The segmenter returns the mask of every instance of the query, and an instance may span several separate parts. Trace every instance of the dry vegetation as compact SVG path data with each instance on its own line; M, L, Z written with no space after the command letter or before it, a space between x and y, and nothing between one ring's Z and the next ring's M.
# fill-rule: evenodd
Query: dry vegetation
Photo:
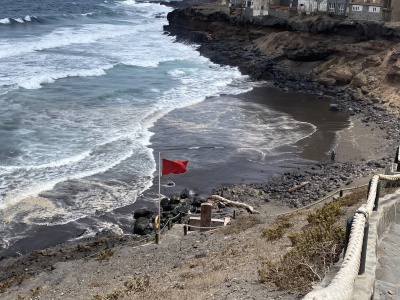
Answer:
M354 191L350 194L335 201L326 204L322 207L308 213L306 217L307 222L300 230L287 232L286 236L291 242L291 249L284 254L278 259L274 259L263 261L258 271L260 282L272 282L278 287L282 289L304 293L310 290L313 284L322 280L332 264L337 262L344 246L345 228L345 222L348 217L353 215L356 209L365 202L367 192L367 188L361 188ZM288 227L287 220L290 216L286 214L285 218L279 218L273 228L266 228L262 229L263 235L269 240L275 240L283 237L283 229ZM380 196L382 196L394 191L391 189L383 189ZM291 214L291 223L302 217Z
M322 279L330 267L338 258L343 248L344 229L347 218L366 200L366 189L359 189L344 197L323 205L278 216L274 215L252 215L239 217L228 227L212 232L201 234L193 234L192 240L188 234L185 244L190 251L183 253L184 259L156 272L142 272L144 269L132 269L132 272L140 271L141 275L121 276L114 283L103 277L96 277L94 281L85 281L91 294L87 299L95 300L158 299L163 300L172 299L177 300L192 299L246 299L250 294L253 299L277 298L285 300L299 298L311 288L312 284ZM114 249L106 249L97 259L105 269L115 264L120 254L114 255ZM34 283L26 293L18 295L19 299L27 299L40 296L42 299L46 299L47 290ZM2 292L19 284L30 275L22 275L18 277L3 281L0 286ZM381 196L394 190L382 189ZM161 267L165 263L161 260L156 264ZM183 244L174 250L183 249Z

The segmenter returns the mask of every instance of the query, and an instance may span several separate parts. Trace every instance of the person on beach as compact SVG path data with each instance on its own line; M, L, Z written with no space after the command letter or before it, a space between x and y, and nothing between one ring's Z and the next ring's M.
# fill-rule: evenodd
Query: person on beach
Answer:
M336 154L335 150L332 150L330 156L331 154L331 161L332 163L335 162Z

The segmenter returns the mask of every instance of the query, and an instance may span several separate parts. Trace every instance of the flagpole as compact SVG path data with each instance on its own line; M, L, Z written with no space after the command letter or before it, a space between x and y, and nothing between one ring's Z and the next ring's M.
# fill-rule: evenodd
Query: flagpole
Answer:
M161 152L159 152L159 192L158 210L159 221L158 232L159 239L160 239L160 235L161 219L161 187L160 181L161 183Z

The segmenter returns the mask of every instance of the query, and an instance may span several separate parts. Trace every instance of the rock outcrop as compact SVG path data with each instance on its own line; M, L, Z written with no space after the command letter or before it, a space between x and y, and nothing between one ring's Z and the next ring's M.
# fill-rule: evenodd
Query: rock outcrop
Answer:
M377 101L389 109L395 106L400 107L400 93L394 83L400 82L400 64L398 59L400 51L400 25L375 22L361 22L333 19L326 15L309 17L300 16L287 20L269 16L254 18L241 14L241 10L215 5L178 8L167 15L169 23L165 28L168 33L177 36L178 41L186 40L199 44L199 52L218 64L238 66L242 73L250 75L254 79L273 79L278 87L287 88L310 93L334 95L345 92L356 100L367 101Z

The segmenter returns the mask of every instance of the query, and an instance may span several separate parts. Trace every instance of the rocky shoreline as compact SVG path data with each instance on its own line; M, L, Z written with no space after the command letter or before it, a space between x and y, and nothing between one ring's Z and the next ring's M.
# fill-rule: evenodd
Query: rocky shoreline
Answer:
M376 91L376 86L382 82L374 75L365 75L366 84L360 87L354 84L354 74L351 79L342 80L347 74L331 72L336 76L334 85L331 77L320 76L313 70L324 65L331 54L337 53L328 45L320 44L320 51L306 54L298 49L279 46L274 55L270 49L265 50L259 40L266 32L270 35L279 35L295 28L286 21L270 20L265 24L228 15L214 7L194 7L175 10L168 15L169 25L164 29L171 34L177 36L177 40L196 43L201 54L209 58L215 63L238 66L242 73L247 74L254 80L273 80L277 88L289 91L314 94L320 97L331 96L341 109L373 130L377 128L386 134L380 138L387 140L388 147L392 152L400 141L399 131L400 120L396 109L399 105L393 96L390 101L379 96ZM296 208L304 206L324 197L330 192L350 185L378 170L384 169L392 160L392 153L382 151L375 160L341 161L333 163L318 163L308 166L294 169L274 178L263 184L237 185L227 185L211 192L232 200L239 201L258 207L268 203ZM121 236L106 233L89 240L33 252L22 257L9 259L0 258L0 281L23 274L36 275L41 272L54 270L54 263L94 257L102 250L146 241L141 236ZM185 189L181 193L162 199L161 204L163 210L162 227L166 224L168 219L176 217L180 214L196 213L203 202L208 200L197 195L191 190ZM144 208L135 212L135 224L134 233L140 235L151 235L153 231L153 223L156 212L154 208ZM330 30L339 33L343 25L322 25L317 29L313 26L308 26L318 32L326 32ZM222 216L230 216L233 209L220 204L217 211ZM300 189L292 192L288 190L303 182L310 182L306 189ZM387 42L395 45L397 40L387 41L390 31L381 31ZM301 35L308 30L295 33ZM349 31L356 37L355 31ZM298 61L300 56L304 61ZM358 24L355 28L362 26Z

